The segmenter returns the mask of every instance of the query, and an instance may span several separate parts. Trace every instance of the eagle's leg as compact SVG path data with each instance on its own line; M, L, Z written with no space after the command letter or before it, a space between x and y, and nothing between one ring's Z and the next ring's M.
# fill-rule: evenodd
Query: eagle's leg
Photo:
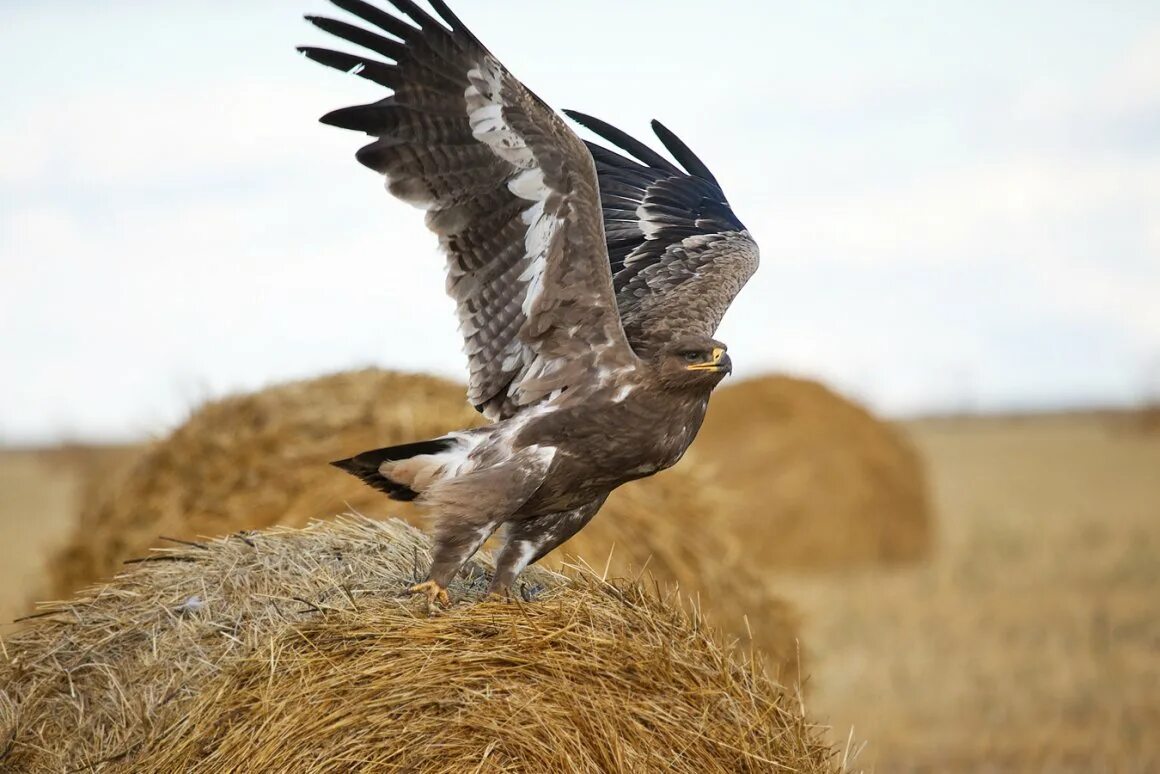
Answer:
M602 505L607 494L576 509L534 517L520 521L510 522L505 542L496 562L496 569L489 586L488 594L508 598L512 586L521 572L574 535L589 522Z
M500 524L496 521L479 526L468 523L457 523L450 525L441 524L437 534L433 552L432 565L426 581L412 586L408 589L409 593L424 593L427 597L428 605L438 602L444 606L450 606L450 598L446 589L465 564L478 550Z
M510 595L511 586L522 570L532 562L533 557L537 552L537 542L533 539L517 539L513 537L509 537L497 559L496 569L488 588L488 595L506 598Z

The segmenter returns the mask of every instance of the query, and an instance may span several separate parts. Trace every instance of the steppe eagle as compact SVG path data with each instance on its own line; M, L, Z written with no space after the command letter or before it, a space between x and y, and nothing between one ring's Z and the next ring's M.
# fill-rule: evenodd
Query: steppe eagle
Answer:
M383 59L308 46L298 50L316 62L361 76L393 91L381 101L329 112L321 122L376 137L356 154L359 162L384 175L390 193L423 209L447 259L447 290L455 301L469 369L468 398L492 423L435 439L364 452L334 464L399 500L417 499L434 513L435 546L428 580L409 589L447 605L448 584L488 537L503 526L503 542L490 590L505 595L520 572L581 529L619 485L672 466L681 458L701 425L711 391L732 369L725 345L712 338L728 305L758 266L758 249L705 164L657 121L652 128L680 167L614 127L580 113L567 114L627 155L579 139L562 118L515 78L440 0L429 0L437 19L408 0L386 0L396 14L359 0L331 1L377 31L333 19L308 15L314 25Z

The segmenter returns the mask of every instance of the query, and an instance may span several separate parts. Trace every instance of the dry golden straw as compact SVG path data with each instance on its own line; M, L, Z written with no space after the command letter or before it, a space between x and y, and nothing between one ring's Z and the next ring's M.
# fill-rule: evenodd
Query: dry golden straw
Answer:
M416 525L423 521L413 505L395 502L327 463L372 448L439 436L448 430L480 423L478 415L465 402L463 386L437 378L369 369L287 384L207 404L168 437L147 449L127 476L107 497L90 502L68 547L54 564L54 595L62 599L86 583L110 577L124 562L162 544L161 536L188 539L280 524L300 527L311 520L350 509L375 518L400 517ZM702 596L709 619L748 644L752 640L768 657L772 669L786 685L798 681L801 657L793 608L767 589L751 569L763 559L746 554L742 535L723 529L722 493L712 480L686 463L653 478L630 484L616 491L591 525L544 563L552 567L571 556L602 572L636 576L643 569L664 583L677 585L684 595Z
M480 564L451 588L460 604L431 618L416 610L416 601L393 596L422 570L414 561L428 550L427 540L405 524L350 517L301 529L278 528L162 551L106 585L54 606L3 644L0 674L0 769L17 772L88 770L107 772L163 771L654 772L837 771L835 752L803 716L798 700L767 678L757 665L732 657L694 616L632 582L606 582L588 574L570 579L534 568L526 580L543 588L535 602L471 602L487 584Z

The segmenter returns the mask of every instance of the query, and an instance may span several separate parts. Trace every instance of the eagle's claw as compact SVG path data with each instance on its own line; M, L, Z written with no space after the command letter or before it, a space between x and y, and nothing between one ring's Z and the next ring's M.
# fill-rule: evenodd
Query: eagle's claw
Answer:
M429 580L410 586L406 591L407 594L424 594L429 607L437 602L444 607L450 607L451 603L450 597L446 589L433 580Z

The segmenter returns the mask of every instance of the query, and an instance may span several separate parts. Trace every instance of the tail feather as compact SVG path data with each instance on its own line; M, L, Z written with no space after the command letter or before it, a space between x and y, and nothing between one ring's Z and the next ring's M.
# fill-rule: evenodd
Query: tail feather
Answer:
M346 459L335 461L331 464L359 478L372 487L384 492L393 500L408 501L416 499L420 493L403 482L393 480L382 472L384 463L396 462L422 455L435 455L450 450L456 443L455 438L445 437L367 451Z

